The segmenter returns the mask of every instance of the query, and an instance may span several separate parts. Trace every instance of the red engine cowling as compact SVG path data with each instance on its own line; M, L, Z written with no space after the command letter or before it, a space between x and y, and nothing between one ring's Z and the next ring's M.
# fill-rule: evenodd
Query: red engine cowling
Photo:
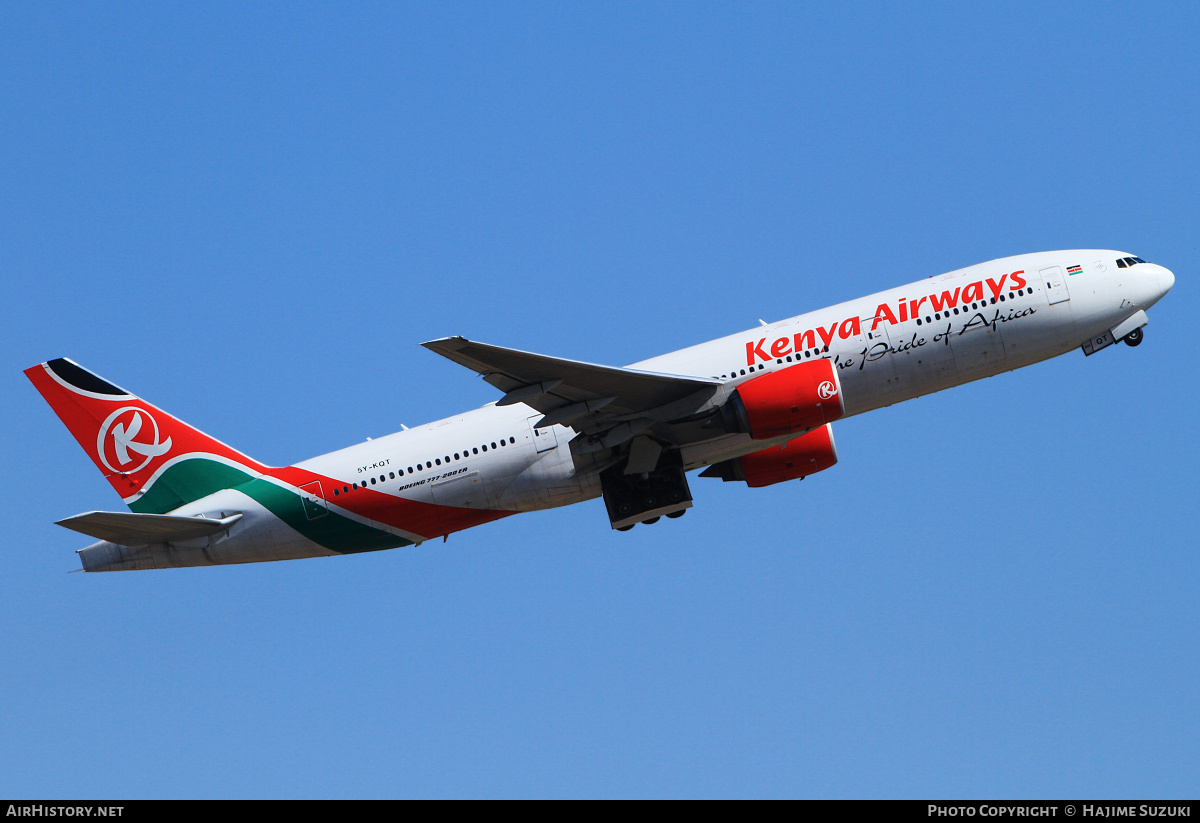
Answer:
M738 386L723 410L727 430L746 432L754 439L769 439L795 432L811 430L840 418L844 412L839 376L832 361L823 358L798 364L750 379Z
M804 477L828 469L837 463L837 454L830 426L827 424L792 441L781 447L772 447L739 458L736 462L747 485L755 488Z

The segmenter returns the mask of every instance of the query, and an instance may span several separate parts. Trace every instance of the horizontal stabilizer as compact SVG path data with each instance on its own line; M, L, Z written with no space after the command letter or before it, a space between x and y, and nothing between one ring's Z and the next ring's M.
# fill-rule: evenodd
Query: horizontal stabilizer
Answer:
M58 521L56 524L89 536L116 544L130 546L183 541L209 536L226 530L243 518L243 514L237 513L221 519L151 514L93 511Z

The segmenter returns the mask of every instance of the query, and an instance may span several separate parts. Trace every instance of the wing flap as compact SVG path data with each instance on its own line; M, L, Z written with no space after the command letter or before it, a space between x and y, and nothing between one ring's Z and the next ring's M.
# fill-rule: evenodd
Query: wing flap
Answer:
M92 537L120 545L135 546L156 543L178 542L209 536L228 529L242 518L243 514L237 513L222 519L151 514L92 511L58 521L56 524Z

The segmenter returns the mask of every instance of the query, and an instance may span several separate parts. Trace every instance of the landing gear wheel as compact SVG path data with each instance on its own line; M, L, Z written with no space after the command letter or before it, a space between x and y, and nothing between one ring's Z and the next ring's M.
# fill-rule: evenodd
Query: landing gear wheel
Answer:
M643 521L642 522L643 524L650 525L658 522L660 518L656 516Z
M1144 331L1140 328L1132 331L1123 338L1123 340L1128 346L1133 347L1140 345L1144 338Z
M634 524L633 524L622 527L620 527L616 530L624 532L631 530L634 526Z
M669 518L673 519L681 517L686 513L686 509L669 512L666 516Z

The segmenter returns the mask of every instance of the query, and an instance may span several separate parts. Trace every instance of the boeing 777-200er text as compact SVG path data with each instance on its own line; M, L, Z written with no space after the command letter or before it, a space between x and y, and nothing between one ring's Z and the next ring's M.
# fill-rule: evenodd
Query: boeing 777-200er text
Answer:
M451 337L423 345L481 375L504 396L479 409L281 468L263 465L64 358L36 365L25 372L132 512L87 512L59 523L101 541L78 551L86 571L130 570L280 560L405 547L511 515L603 497L612 529L681 516L692 504L686 471L760 487L811 475L837 463L831 422L1044 360L1080 347L1088 356L1116 342L1140 344L1150 309L1175 283L1170 270L1118 251L1076 250L1021 255L976 265L619 368L528 353Z

